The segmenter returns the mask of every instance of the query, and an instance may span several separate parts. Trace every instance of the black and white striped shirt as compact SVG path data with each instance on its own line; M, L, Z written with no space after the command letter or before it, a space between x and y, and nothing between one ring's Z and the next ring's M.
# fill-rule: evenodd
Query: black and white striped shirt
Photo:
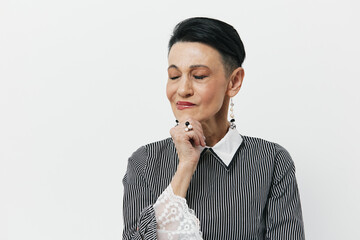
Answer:
M189 207L194 210L196 215L200 221L203 239L304 239L304 231L299 194L295 177L295 170L293 162L287 151L279 145L255 137L242 136L242 141L229 165L225 164L212 149L202 152L199 162L188 189L186 199ZM124 224L123 239L156 239L156 220L153 205L161 193L166 189L177 169L178 159L173 140L169 138L164 140L146 145L140 148L129 158L127 171L123 179L124 189Z

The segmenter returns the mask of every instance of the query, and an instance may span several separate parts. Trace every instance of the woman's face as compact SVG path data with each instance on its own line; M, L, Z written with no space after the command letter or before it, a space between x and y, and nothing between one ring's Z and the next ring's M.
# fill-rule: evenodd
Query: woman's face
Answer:
M227 89L228 81L226 77L221 55L217 50L203 43L191 42L178 42L172 46L169 53L168 60L169 64L168 71L168 79L166 92L176 119L183 121L190 118L200 121L206 121L216 117L223 105Z

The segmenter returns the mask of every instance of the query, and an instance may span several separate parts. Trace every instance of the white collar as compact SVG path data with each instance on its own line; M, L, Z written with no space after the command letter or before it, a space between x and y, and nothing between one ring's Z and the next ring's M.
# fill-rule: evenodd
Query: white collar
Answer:
M230 163L243 140L236 128L233 129L229 128L229 129L225 136L217 143L212 147L207 147L209 146L204 147L208 149L207 151L209 151L209 149L212 149L215 153L223 162L228 167Z

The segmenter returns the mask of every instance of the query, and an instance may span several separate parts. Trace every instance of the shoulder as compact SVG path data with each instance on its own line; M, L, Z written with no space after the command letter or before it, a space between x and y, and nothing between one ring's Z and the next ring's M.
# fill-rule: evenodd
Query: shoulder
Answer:
M168 149L173 147L174 145L172 139L172 138L168 137L170 138L168 138L158 141L146 144L144 147L146 150L146 151L150 153L150 156L154 156L155 155L160 154Z
M244 146L249 149L253 150L257 150L266 151L270 153L276 154L278 152L287 152L287 150L279 144L274 142L269 141L261 138L248 136L241 135L243 139Z
M261 157L266 157L271 159L274 165L284 169L294 168L294 163L288 151L281 145L277 143L262 139L262 138L246 136L242 136L243 140L244 147L245 149L253 154L259 155Z
M277 153L284 154L289 155L289 154L285 148L279 144L274 142L269 141L261 138L248 136L241 135L243 139L244 146L250 149L259 150L263 149L261 150L269 149L267 150L274 153L275 154L279 154Z
M144 172L150 161L159 157L159 155L162 155L164 151L167 151L168 149L172 149L174 145L172 140L171 138L167 138L162 140L150 143L149 143L138 148L130 157L128 163L128 165L132 165L133 167L137 169L141 172Z
M167 138L162 140L146 144L140 147L129 157L127 166L127 170L125 175L123 181L129 184L135 184L140 185L146 183L150 186L156 188L160 187L160 184L157 178L161 177L165 178L168 174L173 175L171 171L176 168L176 160L177 155L176 153L174 144L171 138ZM159 192L160 190L153 189L154 192ZM164 190L166 186L161 186L161 189Z

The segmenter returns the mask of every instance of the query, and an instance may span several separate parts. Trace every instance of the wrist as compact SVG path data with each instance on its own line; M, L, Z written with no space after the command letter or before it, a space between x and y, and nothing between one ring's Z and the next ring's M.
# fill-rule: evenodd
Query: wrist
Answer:
M182 162L179 162L177 169L177 172L181 172L183 176L184 175L187 175L191 177L194 173L196 169L197 165L192 163L184 162L186 163Z
M185 198L186 196L187 190L189 186L192 176L196 168L197 167L192 164L186 163L179 163L178 166L177 170L171 182L171 184L174 194L181 197Z

